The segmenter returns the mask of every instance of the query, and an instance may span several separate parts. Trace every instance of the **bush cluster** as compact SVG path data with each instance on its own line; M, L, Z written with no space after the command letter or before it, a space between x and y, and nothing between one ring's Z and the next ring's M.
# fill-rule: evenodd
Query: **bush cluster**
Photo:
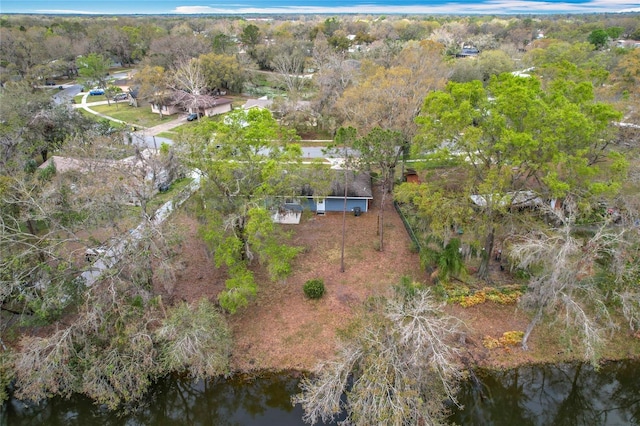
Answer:
M325 292L325 288L324 283L322 279L313 279L308 281L304 284L303 289L304 293L308 298L313 299L318 299L322 297Z

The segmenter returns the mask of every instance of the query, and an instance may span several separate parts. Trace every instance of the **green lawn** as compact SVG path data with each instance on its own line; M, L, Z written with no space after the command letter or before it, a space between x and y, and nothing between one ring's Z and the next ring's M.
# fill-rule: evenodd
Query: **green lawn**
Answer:
M159 115L152 112L149 107L134 107L124 103L113 103L110 105L102 105L91 107L91 109L106 115L123 121L127 123L133 124L144 127L150 127L171 121L177 118L176 116L165 116L161 119Z

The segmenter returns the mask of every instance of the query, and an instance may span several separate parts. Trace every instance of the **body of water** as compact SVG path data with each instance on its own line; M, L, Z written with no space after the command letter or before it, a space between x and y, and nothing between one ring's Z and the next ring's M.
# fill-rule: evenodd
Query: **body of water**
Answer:
M453 412L450 420L460 425L640 425L640 360L605 364L597 371L587 364L546 365L526 366L501 372L487 371L476 371L472 379L464 383L458 398L465 408ZM195 381L173 377L162 380L153 389L143 407L132 413L110 412L95 405L87 398L76 394L69 399L54 398L35 407L13 399L4 407L1 426L42 425L54 426L91 425L138 425L295 426L302 425L302 409L291 405L290 396L298 392L299 379L295 375L279 374L255 378L237 377L224 380Z

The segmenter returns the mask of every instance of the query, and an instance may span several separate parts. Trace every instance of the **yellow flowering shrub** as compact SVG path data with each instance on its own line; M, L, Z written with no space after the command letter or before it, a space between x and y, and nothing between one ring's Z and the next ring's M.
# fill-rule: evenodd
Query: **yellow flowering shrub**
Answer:
M482 343L485 348L490 349L494 349L502 346L498 339L496 339L490 336L485 336L483 339Z
M510 345L511 346L515 346L521 343L523 339L524 332L520 331L510 331L503 333L503 336L499 340L502 345L506 346Z
M522 342L524 332L520 331L508 331L503 333L502 337L498 339L494 338L490 336L485 336L482 343L485 348L492 349L499 348L503 348L508 351L510 346L515 346Z

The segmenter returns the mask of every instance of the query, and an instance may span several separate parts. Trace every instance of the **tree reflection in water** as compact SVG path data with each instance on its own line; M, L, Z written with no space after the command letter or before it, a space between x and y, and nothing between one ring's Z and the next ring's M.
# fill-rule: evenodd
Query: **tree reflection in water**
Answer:
M204 380L194 381L187 378L169 377L157 382L144 405L126 414L108 412L97 407L87 398L80 395L73 395L69 400L54 398L37 406L27 406L13 399L8 406L6 424L13 425L32 425L39 424L69 426L74 425L127 425L199 425L232 426L263 425L302 426L302 409L291 405L290 396L298 392L298 378L291 374L283 373L255 377L235 376L228 379ZM0 426L6 425L0 420Z
M454 411L450 420L461 425L640 425L640 360L604 364L597 373L588 364L537 365L499 372L476 371L476 380L464 383L459 400L465 406L463 410ZM86 397L75 395L68 399L54 398L38 405L28 406L13 398L0 413L0 426L42 425L61 426L211 425L220 426L302 426L302 409L291 405L290 396L299 392L297 376L283 373L251 378L242 376L208 381L193 381L185 378L167 377L156 384L142 407L128 413L113 413L96 406Z
M527 425L613 425L640 424L640 363L631 361L604 364L597 372L589 364L574 364L526 366L502 372L478 372L479 382L468 382L462 388L459 401L464 405L464 409L453 413L450 419L458 424Z

